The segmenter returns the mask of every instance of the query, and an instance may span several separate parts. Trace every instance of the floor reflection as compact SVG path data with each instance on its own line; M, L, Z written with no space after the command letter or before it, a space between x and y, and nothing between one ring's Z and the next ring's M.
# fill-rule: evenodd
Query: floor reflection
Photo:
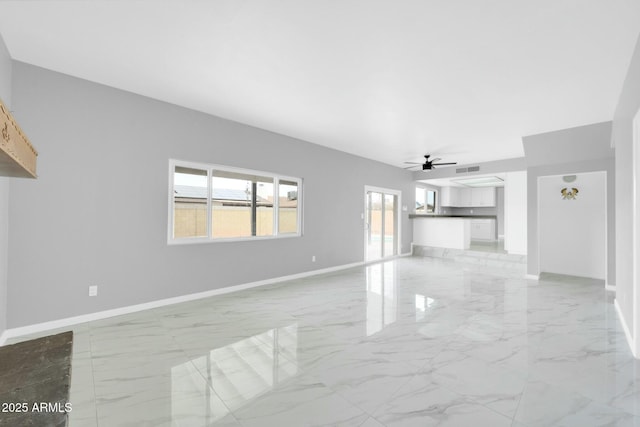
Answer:
M387 262L368 266L366 270L367 302L367 336L375 334L379 332L386 326L397 321L398 301L398 290L396 280L396 264L393 262Z
M435 303L435 299L419 294L415 294L415 309L416 321L420 321L424 319L429 309L433 307Z
M220 397L228 409L235 410L256 398L270 391L279 384L293 377L298 373L297 358L298 335L296 323L285 327L272 329L223 347L214 349L207 354L172 368L172 412L174 419L178 419L182 413L195 414L213 422L227 415L218 408L212 408L215 404L215 395ZM184 371L189 369L186 365L193 365L206 379L208 384L195 382L192 375L185 375ZM180 398L185 395L185 391L199 393L204 397L200 400L187 400ZM207 397L210 393L214 395L214 401Z

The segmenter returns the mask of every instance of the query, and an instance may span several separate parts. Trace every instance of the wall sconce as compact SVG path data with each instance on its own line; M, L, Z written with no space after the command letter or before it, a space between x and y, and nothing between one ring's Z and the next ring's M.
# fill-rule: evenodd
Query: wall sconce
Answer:
M564 200L575 200L579 191L577 188L573 187L569 191L568 188L563 188L561 191L563 201ZM576 175L567 175L562 177L562 180L566 183L571 183L575 181L577 177Z

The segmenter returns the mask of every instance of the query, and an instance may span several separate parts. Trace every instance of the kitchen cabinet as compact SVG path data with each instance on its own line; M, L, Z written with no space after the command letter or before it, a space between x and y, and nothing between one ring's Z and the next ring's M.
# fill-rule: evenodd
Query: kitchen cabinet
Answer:
M456 188L450 187L442 187L440 190L440 206L456 206L457 201L457 197L454 197L457 195Z
M471 219L470 236L471 240L495 240L495 220L491 219Z
M496 206L496 192L494 187L474 188L448 187L442 187L441 192L441 206L446 207L492 207Z
M483 188L476 188L472 189L472 198L470 206L477 207L489 207L496 206L496 192L494 187L487 187Z
M458 191L458 198L459 204L458 206L462 207L466 207L471 206L472 191L471 190L473 189L467 188L459 188Z

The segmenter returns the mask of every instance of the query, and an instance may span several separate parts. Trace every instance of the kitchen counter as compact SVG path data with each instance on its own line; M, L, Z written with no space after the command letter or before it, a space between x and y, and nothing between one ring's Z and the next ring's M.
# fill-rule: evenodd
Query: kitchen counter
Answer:
M453 218L476 219L492 219L496 220L498 216L494 215L463 215L429 214L409 214L409 218L413 219L420 218Z
M470 237L471 221L473 217L462 216L430 215L413 215L412 218L418 220L413 222L413 245L457 249L469 249L470 245ZM424 221L420 219L429 219Z

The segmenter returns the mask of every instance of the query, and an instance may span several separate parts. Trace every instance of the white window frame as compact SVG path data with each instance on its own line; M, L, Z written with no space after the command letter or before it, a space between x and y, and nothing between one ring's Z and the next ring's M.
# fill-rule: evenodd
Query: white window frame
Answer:
M438 210L439 202L439 191L434 188L417 184L415 188L424 192L425 205L424 214L435 214ZM434 192L434 212L432 213L428 213L427 210L428 199L427 194L428 190ZM413 209L417 212L417 210Z
M167 241L169 245L247 241L301 237L303 233L303 179L262 171L240 168L223 165L202 163L173 159L169 159L168 198L168 214ZM273 234L266 236L257 236L218 238L212 237L211 220L212 222L211 181L213 171L223 171L272 178L274 183L273 226ZM182 167L207 171L207 236L174 238L174 175L176 167ZM289 181L296 182L298 190L297 199L297 233L279 233L279 185L280 181Z

